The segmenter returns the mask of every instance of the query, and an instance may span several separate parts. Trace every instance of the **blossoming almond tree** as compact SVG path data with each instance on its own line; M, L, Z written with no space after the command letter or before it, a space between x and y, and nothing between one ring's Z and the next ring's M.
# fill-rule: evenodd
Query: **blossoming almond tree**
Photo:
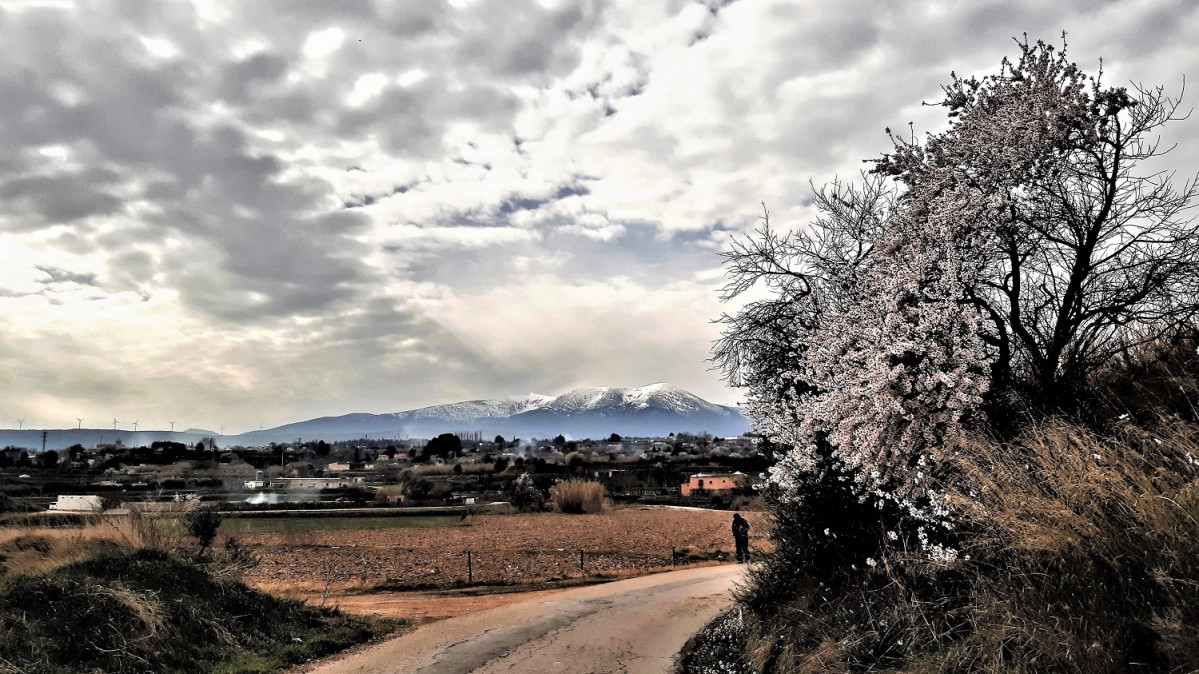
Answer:
M919 494L926 463L937 462L975 420L1003 424L1017 405L1043 413L1078 413L1088 376L1114 355L1191 323L1199 313L1199 232L1188 214L1197 190L1193 181L1176 190L1169 174L1138 174L1138 165L1164 153L1149 135L1175 117L1178 103L1158 90L1108 88L1067 60L1064 49L1023 42L1018 62L1003 61L999 73L978 79L953 76L942 104L949 114L949 129L922 140L893 138L894 147L858 185L836 183L815 192L819 215L809 228L780 235L766 222L754 238L736 243L726 257L730 278L724 294L729 300L760 284L770 295L720 319L726 328L713 353L730 383L748 389L750 413L770 436L795 447L777 461L772 480L785 494L801 497L799 485L812 478L820 456L831 456L866 489L900 495Z

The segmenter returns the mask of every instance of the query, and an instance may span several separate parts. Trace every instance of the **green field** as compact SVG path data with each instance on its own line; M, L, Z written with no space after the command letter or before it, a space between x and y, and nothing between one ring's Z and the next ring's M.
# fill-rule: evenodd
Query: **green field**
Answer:
M378 517L366 516L364 517L296 517L274 518L232 518L224 520L221 525L221 531L230 534L259 533L286 533L362 529L425 528L452 526L462 521L458 516L388 516Z

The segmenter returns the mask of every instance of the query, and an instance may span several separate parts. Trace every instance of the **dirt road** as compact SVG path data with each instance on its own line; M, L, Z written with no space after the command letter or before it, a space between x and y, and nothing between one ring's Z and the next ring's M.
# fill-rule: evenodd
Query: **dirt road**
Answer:
M345 674L361 672L449 674L542 673L546 672L587 673L661 674L672 670L674 657L692 634L732 602L729 590L741 578L744 568L738 564L676 571L554 593L527 601L425 625L415 631L340 660L304 670L313 674Z

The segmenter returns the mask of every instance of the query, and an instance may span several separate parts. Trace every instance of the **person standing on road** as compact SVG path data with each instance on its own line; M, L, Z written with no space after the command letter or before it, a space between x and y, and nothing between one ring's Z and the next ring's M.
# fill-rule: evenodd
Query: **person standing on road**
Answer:
M749 558L748 543L750 524L739 513L735 513L733 517L732 528L732 533L735 540L737 561L740 563L747 562Z

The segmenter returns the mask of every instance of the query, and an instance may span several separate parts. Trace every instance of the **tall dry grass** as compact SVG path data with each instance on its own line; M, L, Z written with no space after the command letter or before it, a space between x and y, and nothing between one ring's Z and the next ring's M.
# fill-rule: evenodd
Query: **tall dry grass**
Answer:
M954 500L974 531L969 541L977 562L964 566L970 573L973 630L941 664L949 670L965 662L988 662L988 667L1011 666L1081 672L1135 671L1193 671L1199 668L1199 427L1175 420L1160 420L1153 427L1124 426L1112 437L1103 437L1068 423L1052 422L1026 432L1016 444L976 443L961 448Z
M549 491L553 507L557 512L578 514L603 512L608 506L605 488L599 482L584 480L573 479L561 482L550 487Z
M960 447L935 488L952 506L951 527L943 541L957 549L957 559L931 556L903 533L916 523L883 522L879 512L856 511L865 524L853 536L804 538L819 511L789 519L776 509L775 538L787 556L803 549L789 541L828 540L826 556L843 554L844 561L831 566L788 564L785 559L770 559L750 569L748 586L741 591L737 624L725 622L697 647L711 651L718 640L743 640L744 661L724 669L703 664L685 671L805 672L810 671L978 672L1056 672L1199 671L1199 426L1174 419L1159 420L1153 426L1121 426L1106 436L1060 421L1045 422L1006 444L979 439Z
M34 517L0 522L0 577L38 575L113 549L151 549L167 552L176 552L190 548L192 542L179 516L180 508L147 508L133 507L126 514L81 515L78 523L66 527L48 520L42 525Z
M1199 427L1165 419L1151 429L1132 426L1122 428L1116 436L1104 439L1082 428L1063 422L1052 422L1027 432L1016 442L1008 444L980 441L968 443L960 449L956 458L957 472L949 489L955 507L982 530L978 543L1046 553L1101 552L1120 554L1131 536L1169 547L1199 536L1199 523L1193 518L1199 511Z
M87 558L104 549L133 548L139 544L140 539L126 518L96 516L81 527L31 526L0 526L0 578L7 577L38 575Z

